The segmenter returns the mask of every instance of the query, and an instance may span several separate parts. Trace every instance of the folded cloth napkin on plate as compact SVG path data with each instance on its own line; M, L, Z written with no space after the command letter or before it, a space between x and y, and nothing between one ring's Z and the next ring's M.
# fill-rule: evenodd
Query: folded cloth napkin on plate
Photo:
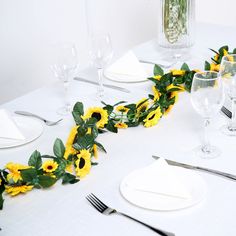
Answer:
M0 109L0 138L13 139L20 140L24 140L25 138L21 132L20 131L17 125L9 113L4 109Z
M132 175L127 179L126 184L127 186L136 190L142 191L169 196L174 197L187 199L192 197L187 189L183 184L177 174L172 167L171 168L163 158L159 158L155 163L136 172L135 175Z
M147 71L144 67L139 61L135 55L132 51L130 51L127 53L107 68L104 73L108 78L112 80L132 82L139 81L143 81L147 79L148 75Z

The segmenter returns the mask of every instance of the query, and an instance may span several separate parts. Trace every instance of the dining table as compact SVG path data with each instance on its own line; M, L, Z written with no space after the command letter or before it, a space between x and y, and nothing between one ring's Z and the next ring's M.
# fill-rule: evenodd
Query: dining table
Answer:
M133 171L150 165L156 161L152 156L153 155L176 161L236 174L236 137L226 136L220 131L220 127L228 122L229 118L220 112L212 119L209 131L209 137L212 143L221 150L220 156L212 159L204 159L197 156L194 150L202 141L203 129L203 122L201 117L196 113L191 104L190 93L182 92L173 108L167 116L163 116L155 127L146 128L142 125L125 129L119 129L117 133L107 132L99 135L97 139L105 148L107 153L99 152L97 161L98 165L93 166L89 174L77 183L62 185L60 181L48 189L34 189L29 192L14 197L4 194L4 206L0 213L0 236L14 236L23 235L27 236L66 235L86 235L93 236L97 235L128 236L132 235L141 236L158 234L144 226L119 215L106 216L96 211L86 199L87 194L93 193L108 205L153 226L173 233L177 236L232 236L236 235L236 226L234 222L236 218L236 181L231 180L211 174L192 170L188 170L201 176L206 184L206 193L203 199L198 203L186 208L177 210L152 210L136 206L125 199L120 191L120 184L125 177ZM53 154L53 143L57 137L66 142L71 129L75 124L71 114L63 117L57 114L57 109L64 104L63 88L61 83L58 81L0 105L0 107L9 110L13 116L16 110L28 111L53 120L64 119L55 126L47 126L43 123L43 132L40 137L29 143L16 147L0 149L0 163L1 169L9 162L27 164L30 155L36 150L43 154ZM212 48L216 50L223 45L229 45L230 49L236 48L236 28L231 26L221 26L212 24L200 23L196 26L195 44L191 49L185 61L180 58L178 62L170 68L164 69L167 71L174 68L178 69L184 61L193 69L203 70L205 60L209 61L213 54L208 48ZM147 81L136 83L120 83L104 79L104 83L110 84L128 89L129 93L105 87L106 103L111 104L121 101L135 103L152 93L153 82ZM103 106L96 97L97 85L71 80L69 88L70 99L72 104L78 101L83 102L85 111L90 107ZM131 48L139 59L158 62L161 50L155 38ZM97 81L96 72L90 68L78 72L78 76Z

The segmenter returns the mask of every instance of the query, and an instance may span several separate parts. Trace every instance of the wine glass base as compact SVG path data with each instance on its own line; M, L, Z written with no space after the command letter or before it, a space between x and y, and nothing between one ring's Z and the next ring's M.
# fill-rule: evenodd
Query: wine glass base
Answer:
M57 114L64 116L66 116L70 114L71 114L71 109L67 107L61 107L57 110Z
M234 129L235 128L231 128L227 125L223 125L225 126L222 126L220 130L221 130L222 133L228 136L236 136L236 128Z
M198 156L204 159L213 159L221 155L221 151L216 147L214 146L210 146L209 150L205 151L202 146L200 146L198 147L194 150L197 156Z

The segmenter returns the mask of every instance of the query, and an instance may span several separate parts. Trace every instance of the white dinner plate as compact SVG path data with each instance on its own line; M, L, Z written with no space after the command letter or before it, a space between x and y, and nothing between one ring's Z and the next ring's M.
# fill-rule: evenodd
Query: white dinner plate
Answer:
M141 63L145 69L147 73L147 77L135 76L128 75L122 74L115 74L107 73L105 69L104 74L104 76L108 79L112 81L118 82L121 83L136 83L145 82L149 80L146 78L153 76L153 71L154 65L145 63Z
M43 132L43 126L41 122L33 118L21 116L12 116L19 129L25 138L24 140L18 140L10 139L0 138L0 149L14 147L26 144L38 138Z
M207 189L206 184L202 177L193 171L178 167L170 167L174 169L182 183L184 184L191 195L191 198L186 199L168 196L134 189L127 184L130 178L134 178L139 174L139 170L135 170L135 171L131 173L123 179L120 185L120 191L123 197L131 203L137 206L148 209L162 211L166 211L177 210L187 208L197 204L203 200L206 196Z

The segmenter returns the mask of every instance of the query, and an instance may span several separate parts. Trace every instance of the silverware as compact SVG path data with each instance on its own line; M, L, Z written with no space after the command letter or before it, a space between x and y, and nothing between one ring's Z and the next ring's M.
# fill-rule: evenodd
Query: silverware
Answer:
M145 226L162 236L175 236L175 234L168 232L164 231L160 229L155 228L132 217L124 213L118 211L114 209L109 207L100 200L93 194L91 192L86 198L96 210L103 214L108 215L114 214L115 213L124 216L141 224Z
M227 117L231 119L232 117L232 112L229 110L224 106L222 106L221 111L221 112L227 116Z
M130 91L128 89L113 85L109 84L103 84L103 86L109 88L117 90L128 93L130 93ZM73 79L79 81L92 84L97 85L99 85L99 83L94 81L89 80L81 77L76 77Z
M139 62L149 64L157 65L165 69L167 69L171 67L177 63L178 62L174 62L169 64L163 64L157 63L153 61L143 60L139 60Z
M194 170L201 171L216 175L218 176L227 178L231 180L236 180L236 175L234 175L224 172L207 168L203 167L195 166L179 162L177 162L172 160L164 159L166 160L168 164L175 166L182 167L188 169ZM152 156L153 158L157 159L161 158L160 157L153 155Z
M44 118L32 113L24 111L15 111L16 114L26 116L34 117L39 119L45 122L46 125L51 126L58 124L62 119L60 119L56 121L50 121Z

